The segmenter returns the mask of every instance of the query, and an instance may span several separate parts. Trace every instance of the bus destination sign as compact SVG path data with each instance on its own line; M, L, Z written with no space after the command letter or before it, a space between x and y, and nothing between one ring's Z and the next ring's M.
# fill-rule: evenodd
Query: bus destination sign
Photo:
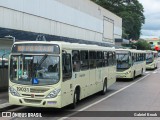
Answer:
M60 46L56 45L51 44L53 45L47 44L15 44L14 46L13 44L12 52L15 53L46 53L59 54L60 52L59 47Z

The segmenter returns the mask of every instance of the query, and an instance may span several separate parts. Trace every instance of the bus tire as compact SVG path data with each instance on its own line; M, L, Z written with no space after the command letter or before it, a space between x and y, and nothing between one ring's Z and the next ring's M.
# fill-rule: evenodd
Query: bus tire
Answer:
M141 71L141 77L143 74L143 67Z
M103 86L103 90L101 92L102 95L105 95L107 91L107 80L104 80Z
M157 65L155 63L154 68L155 69L157 69Z
M132 79L133 81L135 78L135 71L134 71Z
M74 109L76 108L78 99L78 94L77 90L75 90L73 98L73 103L71 104L71 108Z

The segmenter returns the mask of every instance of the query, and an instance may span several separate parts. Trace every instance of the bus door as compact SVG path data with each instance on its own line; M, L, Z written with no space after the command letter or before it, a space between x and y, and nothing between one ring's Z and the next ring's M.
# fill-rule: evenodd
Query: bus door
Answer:
M73 82L71 78L72 78L72 74L71 59L71 54L67 51L64 52L66 53L62 53L62 79L61 92L61 96L62 106L64 106L73 102L73 96L74 92L73 88L74 90Z

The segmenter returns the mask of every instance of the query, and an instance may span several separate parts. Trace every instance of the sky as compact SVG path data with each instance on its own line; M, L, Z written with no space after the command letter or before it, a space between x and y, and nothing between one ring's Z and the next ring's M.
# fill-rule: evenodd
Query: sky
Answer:
M139 2L143 5L144 9L144 13L146 20L145 18L145 23L142 27L141 34L142 32L141 37L142 38L147 38L160 37L160 0L139 0Z

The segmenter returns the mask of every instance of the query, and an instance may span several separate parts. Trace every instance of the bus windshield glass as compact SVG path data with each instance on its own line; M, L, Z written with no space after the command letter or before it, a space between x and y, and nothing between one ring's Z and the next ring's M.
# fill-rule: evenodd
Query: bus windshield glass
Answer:
M153 56L154 58L153 53L146 53L146 63L148 63L148 64L153 62Z
M130 67L129 60L129 52L125 51L127 52L123 51L116 51L117 65L117 69L128 69Z
M20 54L22 55L13 55L11 56L10 67L10 78L12 82L20 84L31 85L31 84L36 85L50 85L58 83L60 74L59 73L59 56L45 55L26 55ZM33 81L36 80L36 82Z

